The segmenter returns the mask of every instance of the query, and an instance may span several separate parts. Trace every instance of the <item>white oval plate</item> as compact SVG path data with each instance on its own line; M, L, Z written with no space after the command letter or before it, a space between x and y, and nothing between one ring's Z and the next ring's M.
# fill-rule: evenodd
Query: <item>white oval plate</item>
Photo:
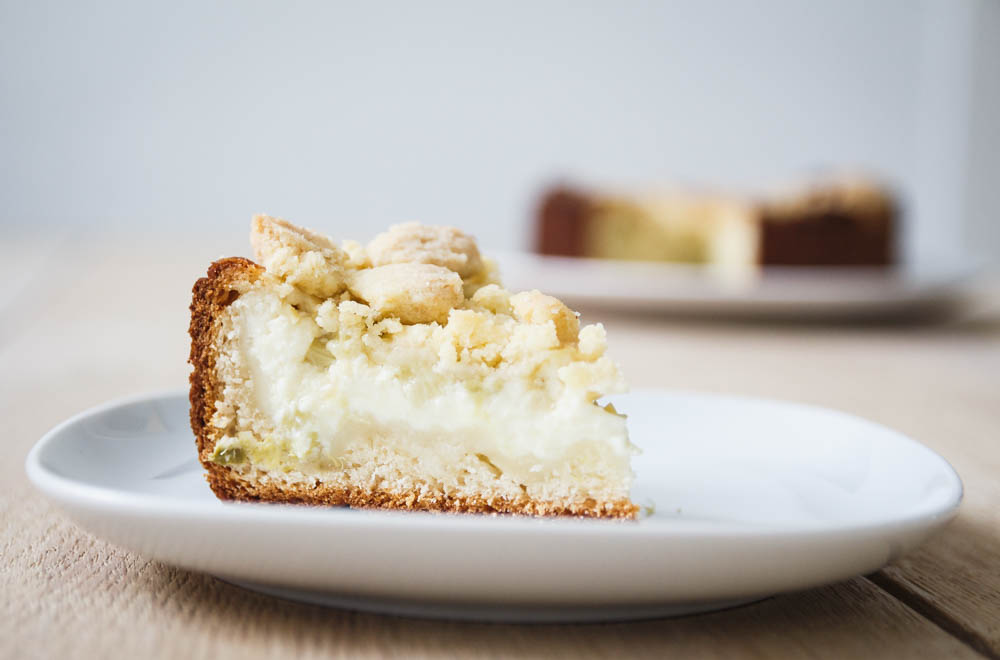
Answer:
M572 304L641 311L726 317L824 319L876 319L921 317L949 312L960 301L979 265L973 260L954 258L886 268L858 267L771 267L740 273L699 265L547 256L521 252L501 252L496 255L507 287L516 290L539 288Z
M290 598L400 614L517 621L613 620L705 611L786 591L820 585L874 570L915 547L954 515L962 497L961 480L943 458L899 433L843 413L791 403L693 393L642 391L612 398L617 408L628 413L631 436L644 452L635 459L634 501L656 507L637 522L622 522L371 511L219 502L209 490L196 460L185 392L149 395L111 403L80 414L53 429L30 451L26 466L31 481L84 528L120 546L161 561Z

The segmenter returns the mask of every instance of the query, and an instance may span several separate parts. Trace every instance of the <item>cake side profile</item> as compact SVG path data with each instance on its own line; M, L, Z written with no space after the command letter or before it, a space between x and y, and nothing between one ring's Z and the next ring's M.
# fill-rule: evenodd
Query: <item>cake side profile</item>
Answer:
M765 265L791 265L798 266L819 265L886 266L896 262L895 243L899 212L895 198L886 190L863 179L846 179L832 184L814 186L770 196L755 205L760 224L758 262Z
M513 294L499 286L494 265L481 257L473 239L452 228L408 224L394 227L364 246L350 241L338 246L325 237L271 217L257 216L251 237L258 264L240 257L217 261L194 287L191 309L191 423L210 486L220 498L414 510L633 518L638 508L629 500L631 446L622 414L597 400L625 388L618 368L606 355L605 333L600 324L580 328L576 314L556 299L534 291Z
M703 264L746 269L761 266L886 266L895 262L895 236L899 210L890 192L861 178L843 178L752 198L685 191L654 195L611 194L564 187L554 188L544 195L537 210L535 251L548 255Z

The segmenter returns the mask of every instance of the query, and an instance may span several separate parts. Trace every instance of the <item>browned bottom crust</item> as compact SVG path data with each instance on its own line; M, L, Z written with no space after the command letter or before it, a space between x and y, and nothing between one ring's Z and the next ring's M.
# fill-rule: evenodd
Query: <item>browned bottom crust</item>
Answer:
M220 499L228 500L274 502L332 506L346 506L354 508L493 514L521 514L541 516L568 516L633 519L639 508L627 499L600 504L591 498L582 502L543 502L525 498L518 500L495 498L440 496L422 496L416 493L399 494L380 490L341 487L323 483L311 484L287 484L263 483L247 480L230 468L202 461L208 471L206 476L212 489Z
M210 422L223 388L216 375L217 341L221 326L221 312L264 273L263 268L244 258L229 258L212 263L205 278L198 279L193 289L190 332L192 342L189 362L194 366L190 378L190 421L197 443L199 459L206 470L206 479L216 496L224 500L260 501L362 508L551 516L573 516L632 519L639 508L627 499L602 503L595 500L541 502L525 497L520 499L438 496L344 487L327 484L264 483L248 479L229 467L213 463L210 459L220 432Z

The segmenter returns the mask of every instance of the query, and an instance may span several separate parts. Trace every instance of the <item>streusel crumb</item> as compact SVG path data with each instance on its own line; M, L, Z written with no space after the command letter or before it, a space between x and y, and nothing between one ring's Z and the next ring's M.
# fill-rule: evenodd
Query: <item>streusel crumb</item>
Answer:
M616 392L622 387L616 365L605 356L606 338L602 325L581 327L576 313L559 300L535 290L513 294L499 284L495 263L481 258L473 239L455 228L400 224L375 238L367 247L355 241L344 241L340 248L326 237L267 216L258 216L253 223L252 239L256 254L267 270L265 281L280 283L274 289L307 325L314 324L317 344L308 350L315 361L364 355L382 364L410 363L416 355L437 357L425 367L441 374L459 375L467 382L484 382L499 370L516 370L528 379L547 373L572 387L594 391ZM434 351L412 353L430 345Z
M482 261L474 239L456 228L452 227L423 225L418 223L406 223L393 226L387 231L375 237L369 244L367 250L374 266L403 263L416 263L431 264L447 268L466 278L473 276L482 268Z
M464 298L461 278L458 274L444 267L422 263L395 263L356 271L351 275L348 286L351 292L372 307L381 318L396 317L405 323L411 324L435 322L445 323L449 312L463 302Z
M294 225L284 220L264 215L258 215L253 219L250 239L256 258L271 274L309 294L323 298L330 297L343 291L346 285L344 274L346 254L326 237Z

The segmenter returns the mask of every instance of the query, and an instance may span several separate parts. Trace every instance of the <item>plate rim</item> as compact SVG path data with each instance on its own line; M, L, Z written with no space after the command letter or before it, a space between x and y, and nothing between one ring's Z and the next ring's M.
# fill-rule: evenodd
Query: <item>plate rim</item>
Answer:
M528 284L515 274L525 269L532 273L531 281L548 280L547 292L577 304L610 309L729 317L866 319L949 314L969 296L976 276L985 269L985 261L972 255L944 255L936 259L923 259L881 267L859 266L767 266L744 270L730 270L712 265L545 255L522 249L506 249L491 253L508 279L519 285Z
M881 266L863 265L766 265L753 267L746 271L729 271L709 263L692 263L649 260L634 260L542 254L524 249L500 249L489 251L488 255L502 264L504 260L520 260L546 266L565 265L575 268L592 266L607 269L619 268L632 273L660 271L716 283L726 288L733 283L732 277L739 277L738 283L757 283L790 277L797 280L803 277L824 280L832 278L854 281L860 278L867 282L875 280L899 283L907 288L957 284L973 277L987 266L986 261L973 255L952 255L931 259L920 259ZM730 293L735 289L727 288Z
M862 522L818 523L814 526L796 523L742 525L732 522L666 519L637 524L631 522L569 518L544 518L479 514L443 514L434 512L362 510L339 507L305 507L290 505L215 501L207 508L203 503L172 498L168 496L133 493L121 489L87 483L56 473L43 464L44 454L64 431L88 419L123 406L187 397L188 390L180 388L170 388L115 398L77 413L51 428L32 447L25 459L25 470L32 485L51 501L62 507L95 508L117 515L137 514L217 521L220 515L235 522L263 520L270 524L335 524L358 527L381 527L388 524L403 530L418 526L424 531L429 527L444 533L506 534L513 532L532 534L605 535L612 529L617 536L646 538L653 540L682 537L775 540L816 536L864 535L872 533L924 528L930 530L941 526L956 516L964 498L964 485L959 474L947 459L922 443L899 431L845 411L814 404L763 397L666 388L638 388L628 393L707 397L711 399L782 405L839 416L891 434L929 454L947 475L952 489L948 500L936 509L893 519Z

